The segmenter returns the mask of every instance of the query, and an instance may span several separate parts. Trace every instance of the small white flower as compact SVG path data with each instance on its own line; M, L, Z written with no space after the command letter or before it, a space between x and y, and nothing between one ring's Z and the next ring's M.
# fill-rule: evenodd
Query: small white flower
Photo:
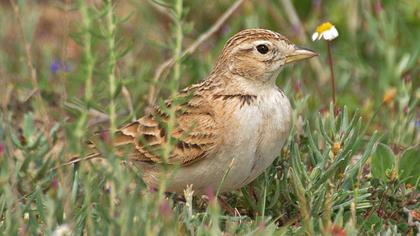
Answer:
M325 40L331 41L339 36L339 34L337 30L334 25L329 22L325 22L317 27L315 32L312 35L312 41L319 40L322 38Z

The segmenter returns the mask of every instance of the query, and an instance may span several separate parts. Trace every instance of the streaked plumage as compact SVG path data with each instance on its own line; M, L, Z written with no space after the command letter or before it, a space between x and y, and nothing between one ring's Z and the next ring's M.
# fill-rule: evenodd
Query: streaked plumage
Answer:
M204 80L181 91L175 101L167 101L162 109L156 107L153 113L143 117L121 128L115 136L115 144L119 150L131 145L128 157L144 169L144 180L149 185L156 186L159 178L162 149L168 140L167 125L169 118L168 110L174 105L176 111L175 126L169 136L176 142L166 163L177 167L168 184L168 191L181 193L188 184L192 184L196 193L203 193L209 188L217 189L231 162L231 168L222 187L222 191L228 191L239 188L252 181L270 165L279 153L288 135L291 124L291 108L288 99L276 85L275 80L284 64L317 55L311 51L300 49L278 33L262 29L247 29L236 34L227 42L217 62L209 76Z

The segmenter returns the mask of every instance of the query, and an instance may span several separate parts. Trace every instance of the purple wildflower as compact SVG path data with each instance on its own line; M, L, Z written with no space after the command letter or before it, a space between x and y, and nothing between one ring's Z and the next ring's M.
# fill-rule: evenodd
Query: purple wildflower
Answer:
M50 67L50 71L54 74L56 74L60 72L68 72L70 71L69 66L65 63L59 60L55 59L51 64Z
M55 74L56 73L59 71L60 66L58 62L53 62L50 66L50 68L51 72Z

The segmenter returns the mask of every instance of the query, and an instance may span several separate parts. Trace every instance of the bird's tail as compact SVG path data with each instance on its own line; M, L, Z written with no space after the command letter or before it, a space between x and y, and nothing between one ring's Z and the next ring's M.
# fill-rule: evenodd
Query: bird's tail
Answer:
M98 132L88 140L86 142L87 152L89 154L82 157L78 155L71 155L70 160L52 169L53 170L71 165L76 164L80 162L104 157L98 149L98 143L108 143L105 145L111 145L107 137L109 137L109 130L104 131ZM126 135L121 134L121 132L116 132L114 135L114 141L112 145L117 148L117 154L119 147L124 146L128 143L131 143L132 140L127 138ZM115 156L120 157L118 154Z

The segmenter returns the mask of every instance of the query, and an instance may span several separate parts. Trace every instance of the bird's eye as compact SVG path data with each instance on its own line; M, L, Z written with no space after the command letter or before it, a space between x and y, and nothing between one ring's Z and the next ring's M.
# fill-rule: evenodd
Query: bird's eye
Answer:
M264 54L268 53L269 49L267 46L268 45L262 44L256 46L258 52L262 54Z

